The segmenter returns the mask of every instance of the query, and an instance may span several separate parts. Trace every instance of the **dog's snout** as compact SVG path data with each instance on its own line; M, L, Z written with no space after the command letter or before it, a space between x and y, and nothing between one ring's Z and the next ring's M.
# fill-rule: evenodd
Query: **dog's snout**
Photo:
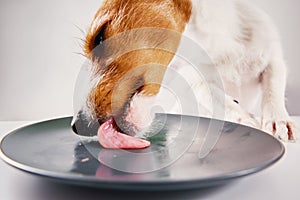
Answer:
M100 125L99 125L98 121L91 121L86 119L86 118L81 111L76 115L75 114L71 123L71 125L73 132L77 134L77 135L91 137L97 135L97 132Z

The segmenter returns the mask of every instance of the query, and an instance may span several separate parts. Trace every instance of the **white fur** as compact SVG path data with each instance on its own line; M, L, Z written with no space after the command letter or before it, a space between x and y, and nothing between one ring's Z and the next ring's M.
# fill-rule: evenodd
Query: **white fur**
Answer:
M155 116L155 112L154 114L153 109L155 106L155 97L154 96L150 97L138 94L134 96L133 95L132 101L131 99L130 105L127 111L125 120L135 125L138 125L138 130L136 131L140 134L141 134L149 128Z
M184 33L193 39L206 50L222 77L226 95L225 111L227 120L243 123L253 126L254 120L247 114L255 103L262 87L262 129L272 133L273 129L270 124L276 123L276 135L282 139L287 141L287 123L293 124L291 121L285 108L284 95L286 80L286 69L281 48L280 39L276 29L269 17L261 10L241 0L193 0L193 8L192 17ZM232 99L238 100L241 106L236 106L232 103Z

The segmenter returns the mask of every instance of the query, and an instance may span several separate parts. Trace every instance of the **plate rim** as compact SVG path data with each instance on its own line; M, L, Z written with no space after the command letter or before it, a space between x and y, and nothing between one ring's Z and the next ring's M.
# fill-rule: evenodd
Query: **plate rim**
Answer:
M212 185L216 185L216 183L227 182L260 172L270 167L282 159L286 152L285 145L281 141L267 133L255 128L249 127L249 128L260 131L268 136L278 143L280 147L280 153L275 157L267 161L262 165L257 166L246 169L224 174L202 178L173 180L161 179L163 180L142 180L138 181L124 180L108 180L100 179L90 175L84 175L73 173L56 172L38 168L20 163L6 155L3 150L3 143L5 139L14 134L21 129L35 125L55 121L71 119L73 117L62 117L40 121L22 126L11 131L4 135L0 140L0 158L8 165L24 172L46 178L73 185L81 186L85 186L97 188L108 189L133 190L155 190L159 191L166 190L185 189L200 188ZM243 127L245 125L236 124ZM207 119L204 117L197 117L200 118ZM227 122L233 124L237 123Z

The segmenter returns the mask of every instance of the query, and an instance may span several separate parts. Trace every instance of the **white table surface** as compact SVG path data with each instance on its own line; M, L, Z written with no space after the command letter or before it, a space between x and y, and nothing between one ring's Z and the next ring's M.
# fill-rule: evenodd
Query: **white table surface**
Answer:
M286 155L277 163L271 167L259 173L245 177L224 186L215 187L207 189L202 189L186 191L158 192L131 192L95 189L66 185L50 181L47 179L25 173L12 167L0 160L0 200L76 200L83 199L90 200L99 199L103 200L128 199L141 199L145 200L152 199L172 199L176 200L199 199L222 200L230 199L231 200L253 200L260 199L265 200L300 199L300 142L286 144ZM32 123L34 122L0 122L0 136L1 138L10 131L23 125ZM300 116L295 118L300 126Z

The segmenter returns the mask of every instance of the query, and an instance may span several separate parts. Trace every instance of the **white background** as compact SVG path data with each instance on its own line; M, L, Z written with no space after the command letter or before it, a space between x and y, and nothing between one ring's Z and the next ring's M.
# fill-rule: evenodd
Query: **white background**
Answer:
M79 29L86 31L93 16L100 4L102 0L65 0L61 1L57 0L46 1L42 0L0 0L0 120L36 120L68 115L72 115L73 111L72 105L74 85L81 66L84 61L84 57L80 55L82 51L80 46L84 37L84 33ZM300 107L298 103L300 96L298 92L300 88L300 79L299 75L300 71L300 18L299 14L300 0L250 0L264 9L274 20L282 36L282 41L286 59L289 67L289 74L287 94L287 104L290 113L300 115Z

